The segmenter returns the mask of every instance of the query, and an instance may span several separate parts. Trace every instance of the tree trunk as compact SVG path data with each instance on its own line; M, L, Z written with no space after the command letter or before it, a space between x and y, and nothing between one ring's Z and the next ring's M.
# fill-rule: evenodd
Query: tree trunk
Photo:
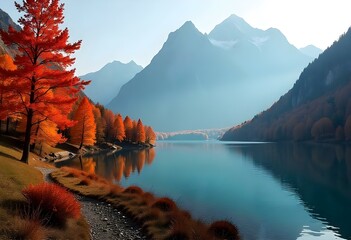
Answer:
M32 126L33 110L31 109L29 109L28 112L26 126L25 139L23 148L23 152L22 156L21 161L28 164L29 155L30 149L30 144L31 130Z
M31 133L33 113L33 109L29 108L28 109L27 114L27 118L25 135L25 139L24 143L22 156L21 161L28 164L30 148L30 143ZM34 75L33 77L32 75L31 88L29 103L31 104L35 102L35 93L34 95L35 88L35 84L36 80Z
M81 167L82 172L83 170L83 165L82 160L82 156L80 154L79 158Z
M6 124L6 134L9 134L9 129L10 121L10 117L7 117Z
M79 149L81 149L83 145L84 139L85 124L85 117L84 115L83 120L82 132L81 137L81 143Z

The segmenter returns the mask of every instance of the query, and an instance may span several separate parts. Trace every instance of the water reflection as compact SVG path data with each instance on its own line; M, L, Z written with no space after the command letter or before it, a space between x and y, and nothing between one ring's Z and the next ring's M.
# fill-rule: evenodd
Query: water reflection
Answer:
M343 145L287 144L231 144L207 142L159 142L157 149L150 149L138 151L119 152L112 154L104 154L89 156L65 164L98 174L105 177L111 181L119 181L123 186L137 185L160 196L168 196L176 200L181 207L191 212L193 216L209 222L218 219L228 219L237 224L244 239L252 240L261 239L285 239L289 240L302 239L351 239L351 164L351 148Z
M267 170L284 185L295 192L303 202L306 210L310 213L313 218L318 219L325 223L325 227L338 233L344 238L351 239L351 209L350 205L351 199L351 147L343 145L317 144L268 144L246 147L233 147L229 148L231 151L238 152L252 160L254 164ZM307 230L306 226L300 235L311 234L313 229ZM315 231L314 235L318 234L319 231Z
M154 147L150 149L146 149L127 151L121 151L113 153L107 153L105 152L100 154L88 155L74 159L68 162L57 163L58 168L63 165L83 170L90 173L94 173L98 175L103 176L110 181L115 181L120 182L123 177L127 178L134 174L140 174L146 164L151 165L156 155Z

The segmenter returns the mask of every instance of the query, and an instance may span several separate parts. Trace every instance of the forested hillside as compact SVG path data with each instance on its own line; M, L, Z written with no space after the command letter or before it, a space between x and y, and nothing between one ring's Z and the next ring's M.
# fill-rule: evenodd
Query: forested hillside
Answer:
M233 127L223 136L223 140L260 140L267 141L290 140L351 140L351 28L345 33L333 45L326 50L314 61L305 68L298 80L290 91L279 99L271 108L254 117L251 121L246 122L240 126Z

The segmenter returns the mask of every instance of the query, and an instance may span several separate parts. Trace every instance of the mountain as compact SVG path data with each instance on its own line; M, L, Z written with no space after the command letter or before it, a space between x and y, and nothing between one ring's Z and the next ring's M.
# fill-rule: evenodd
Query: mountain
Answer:
M1 9L0 10L0 29L7 31L10 25L11 26L16 30L19 31L21 30L21 27L15 23L13 21L11 17L5 12ZM7 53L14 55L15 49L6 47L0 37L0 54Z
M136 74L142 70L143 68L132 61L126 64L122 63L118 61L114 61L107 64L99 70L95 72L89 73L80 77L81 79L86 80L91 80L91 82L84 91L88 97L92 99L94 102L106 105L117 95L122 85L123 85L133 78Z
M251 120L226 132L222 140L274 141L287 140L337 140L341 141L346 140L351 140L351 27L347 32L340 37L332 46L328 48L303 71L291 90L284 95L269 109L256 116Z
M305 47L299 49L302 53L313 58L317 58L323 51L322 50L318 48L313 45L309 45Z
M302 53L287 41L283 34L277 29L260 30L252 27L241 18L233 15L213 29L208 35L201 33L190 20L174 32L170 33L167 40L148 66L122 87L119 93L108 106L112 110L134 118L141 117L146 124L151 125L158 131L166 132L188 129L202 129L221 128L235 124L253 116L253 114L266 108L278 97L291 87L301 71L313 59Z

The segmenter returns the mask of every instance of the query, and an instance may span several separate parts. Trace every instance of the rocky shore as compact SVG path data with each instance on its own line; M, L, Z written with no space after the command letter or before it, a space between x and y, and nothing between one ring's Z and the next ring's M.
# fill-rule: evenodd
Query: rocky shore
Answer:
M80 201L82 214L84 215L88 222L91 228L91 239L108 239L125 240L129 240L148 239L142 233L141 227L139 226L120 211L116 209L109 204L93 199L75 194L76 198ZM45 181L51 182L49 174L56 169L40 168L36 168L41 171L44 177Z

